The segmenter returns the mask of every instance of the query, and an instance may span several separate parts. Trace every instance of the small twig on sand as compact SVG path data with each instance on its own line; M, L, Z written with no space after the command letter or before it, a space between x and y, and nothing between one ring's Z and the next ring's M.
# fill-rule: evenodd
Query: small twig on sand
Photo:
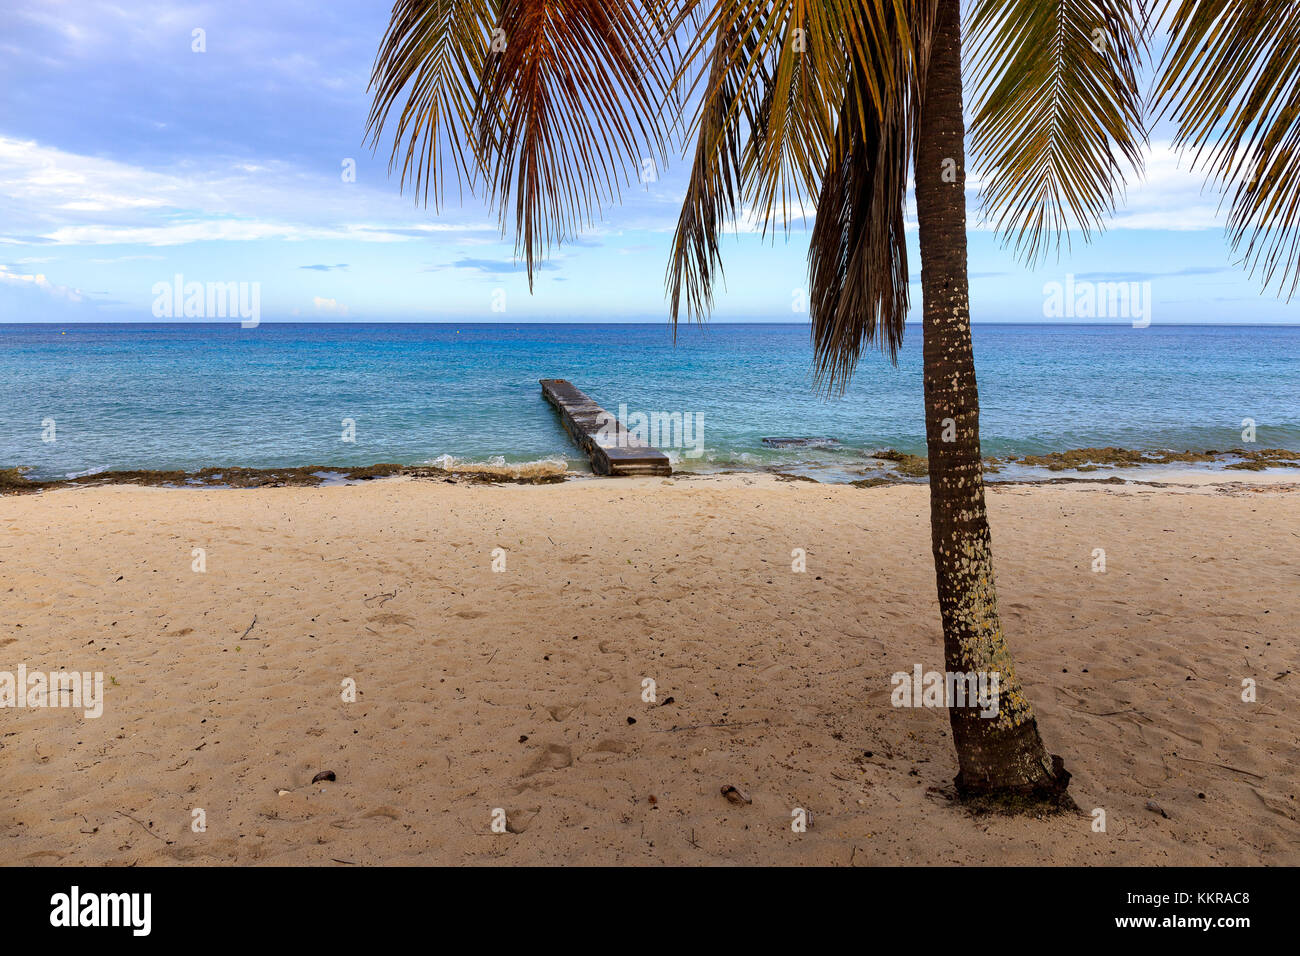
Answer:
M747 726L764 722L765 721L753 720L754 721L734 722L718 722L712 723L668 728L657 730L653 732L673 732L709 728L737 728Z
M130 814L123 811L118 811L119 815L131 820L136 823L152 836L170 845L171 841L166 840L165 838L155 833L144 823Z
M252 622L241 637L240 641L247 639L249 634L257 622L257 616L255 615ZM260 640L258 639L252 639L255 640Z
M1084 714L1097 717L1104 717L1120 715L1130 713L1136 713L1142 716L1140 712L1135 708L1131 708L1124 710L1101 713L1096 713L1071 707L1070 709L1078 713Z
M1220 763L1192 758L1174 754L1177 759L1200 763L1239 773L1262 780L1267 779L1262 775Z

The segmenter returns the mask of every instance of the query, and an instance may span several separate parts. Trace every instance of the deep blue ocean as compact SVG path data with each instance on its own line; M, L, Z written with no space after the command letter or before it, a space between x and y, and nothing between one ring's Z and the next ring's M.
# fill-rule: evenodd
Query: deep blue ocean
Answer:
M568 378L611 412L691 413L704 437L690 448L666 449L679 469L790 467L851 478L870 451L884 447L924 454L920 326L911 326L896 368L877 352L866 355L846 395L829 399L814 388L808 327L804 325L683 325L675 343L665 325L343 324L173 324L141 325L0 325L0 467L30 466L32 477L61 477L111 469L407 463L566 460L579 470L586 466L538 388L539 378ZM1300 448L1300 327L976 325L974 331L985 455L1036 453L1108 445L1147 450L1220 450L1241 446L1242 419L1256 422L1258 447ZM771 449L762 437L813 436L836 439L833 448ZM345 441L346 418L353 423L356 441Z

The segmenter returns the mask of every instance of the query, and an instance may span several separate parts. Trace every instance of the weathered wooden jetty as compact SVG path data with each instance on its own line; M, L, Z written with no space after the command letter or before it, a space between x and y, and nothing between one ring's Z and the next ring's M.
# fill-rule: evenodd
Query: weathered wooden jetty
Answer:
M567 431L588 456L595 474L607 476L666 476L672 473L670 462L666 455L636 438L616 419L570 382L562 379L540 379L543 396L556 408Z

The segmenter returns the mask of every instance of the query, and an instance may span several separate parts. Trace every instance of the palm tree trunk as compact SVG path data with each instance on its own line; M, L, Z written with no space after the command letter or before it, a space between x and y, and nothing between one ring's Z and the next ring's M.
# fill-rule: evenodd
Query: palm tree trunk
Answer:
M985 505L979 433L979 408L969 320L959 0L939 0L918 128L915 165L924 312L924 379L931 504L932 543L944 637L946 669L951 673L983 673L998 676L998 711L996 717L980 717L980 705L950 706L949 713L959 764L956 787L962 797L1027 798L1061 803L1070 777L1059 757L1048 757L1037 728L1035 715L1019 684L997 611L990 536Z

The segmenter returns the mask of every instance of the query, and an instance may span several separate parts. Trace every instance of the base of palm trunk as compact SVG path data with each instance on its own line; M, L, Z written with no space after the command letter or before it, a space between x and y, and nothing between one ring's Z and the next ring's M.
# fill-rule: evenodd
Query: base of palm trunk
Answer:
M968 710L953 719L954 736L958 738L958 750L962 766L954 781L958 798L961 802L979 807L1010 812L1036 812L1045 809L1078 810L1067 791L1071 776L1059 755L1047 755L1040 738L1035 720L1031 718L1009 731L994 733L970 720L981 720Z

